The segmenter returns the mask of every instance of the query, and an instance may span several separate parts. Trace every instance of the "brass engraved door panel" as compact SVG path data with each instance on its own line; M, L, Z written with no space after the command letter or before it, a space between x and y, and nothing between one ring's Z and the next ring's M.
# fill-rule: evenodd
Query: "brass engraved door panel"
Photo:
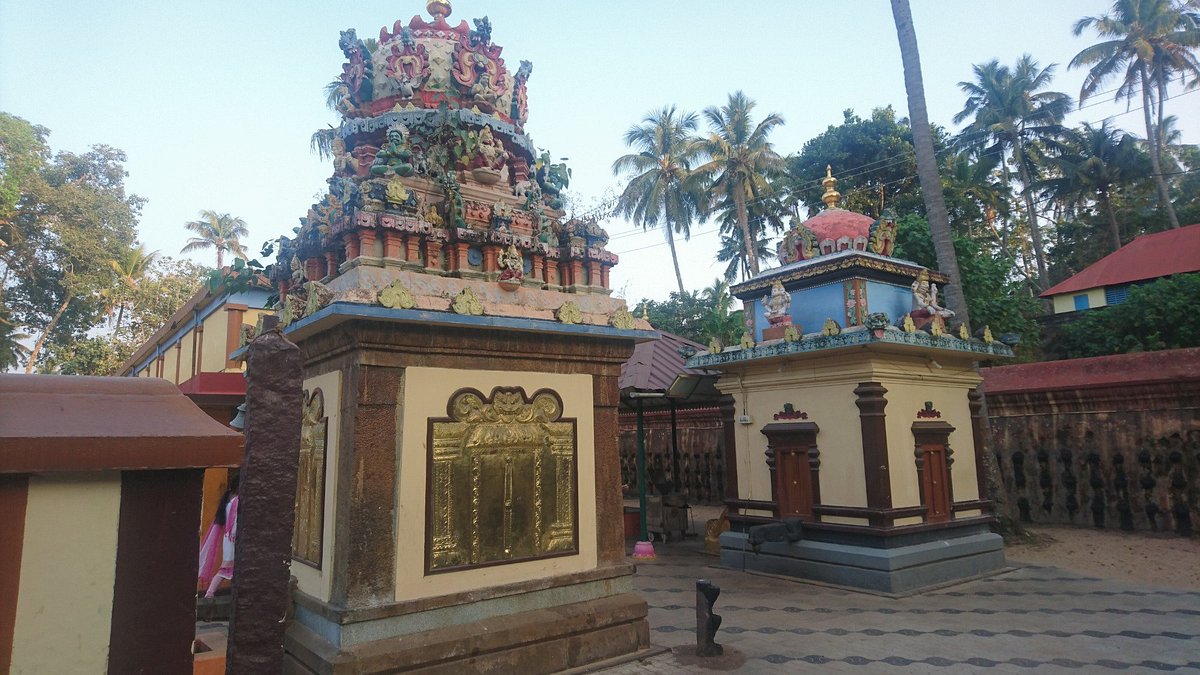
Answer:
M447 418L430 419L427 487L426 572L431 573L577 553L576 463L577 459L576 419L562 417L563 405L558 393L544 388L527 397L523 388L496 387L488 398L475 389L462 389L450 397Z

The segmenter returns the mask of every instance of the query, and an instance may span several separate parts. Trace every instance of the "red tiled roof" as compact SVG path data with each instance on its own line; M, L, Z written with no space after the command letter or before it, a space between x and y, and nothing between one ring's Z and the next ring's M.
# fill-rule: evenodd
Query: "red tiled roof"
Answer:
M1117 251L1105 257L1071 277L1043 292L1042 297L1128 283L1176 274L1200 271L1200 223L1152 234L1141 235Z
M619 378L619 388L623 390L630 389L641 391L667 391L680 374L704 375L707 371L684 368L685 359L679 354L679 349L686 345L701 353L707 351L707 347L682 337L672 334L660 331L661 339L638 343L632 355L622 366Z
M1200 380L1200 348L1124 354L1058 361L1012 365L979 369L984 379L984 392L989 395L1021 392L1127 386L1157 382Z

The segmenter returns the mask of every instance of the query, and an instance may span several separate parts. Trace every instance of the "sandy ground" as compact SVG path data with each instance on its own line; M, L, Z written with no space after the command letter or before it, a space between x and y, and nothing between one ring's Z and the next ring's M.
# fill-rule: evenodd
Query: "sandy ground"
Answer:
M1172 533L1135 533L1087 528L1040 526L1028 527L1028 535L1019 543L1011 540L1006 547L1006 555L1009 561L1039 565L1051 565L1091 576L1116 579L1144 584L1200 591L1200 537L1181 537Z

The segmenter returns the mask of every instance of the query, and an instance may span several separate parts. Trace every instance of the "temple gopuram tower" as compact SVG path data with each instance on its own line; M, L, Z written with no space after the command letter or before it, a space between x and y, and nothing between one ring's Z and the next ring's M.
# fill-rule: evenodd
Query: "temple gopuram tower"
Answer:
M944 275L892 256L896 224L887 212L878 220L837 207L836 179L827 170L824 212L790 229L779 248L781 265L730 289L744 304L748 330L740 344L692 357L687 366L721 371L718 389L734 397L736 412L736 499L728 500L732 530L721 536L721 564L896 594L1001 568L1004 562L1001 537L992 533L981 459L984 420L975 361L1013 356L1010 348L994 340L986 329L979 340L954 327L953 313L938 304L937 284L946 282ZM778 524L784 518L801 520L801 537Z
M321 139L334 160L328 193L302 219L296 237L281 243L276 275L284 333L305 353L305 399L293 557L295 613L286 637L289 672L554 672L638 650L649 643L645 602L631 592L631 567L625 561L617 438L618 374L636 342L654 335L609 293L609 271L618 258L604 249L608 237L595 221L565 219L561 206L570 171L537 152L526 133L528 61L510 70L485 18L451 25L449 2L430 0L428 13L380 30L376 43L345 30L339 44L346 57L335 99L342 123Z

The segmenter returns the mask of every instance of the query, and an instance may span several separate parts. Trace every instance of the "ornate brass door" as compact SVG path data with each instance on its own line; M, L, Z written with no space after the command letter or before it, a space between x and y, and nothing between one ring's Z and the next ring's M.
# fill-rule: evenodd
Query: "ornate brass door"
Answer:
M489 398L474 389L459 390L448 401L448 418L430 419L427 518L427 572L438 572L577 552L576 477L576 420L562 417L563 404L557 393L543 388L528 398L522 388L496 387Z

